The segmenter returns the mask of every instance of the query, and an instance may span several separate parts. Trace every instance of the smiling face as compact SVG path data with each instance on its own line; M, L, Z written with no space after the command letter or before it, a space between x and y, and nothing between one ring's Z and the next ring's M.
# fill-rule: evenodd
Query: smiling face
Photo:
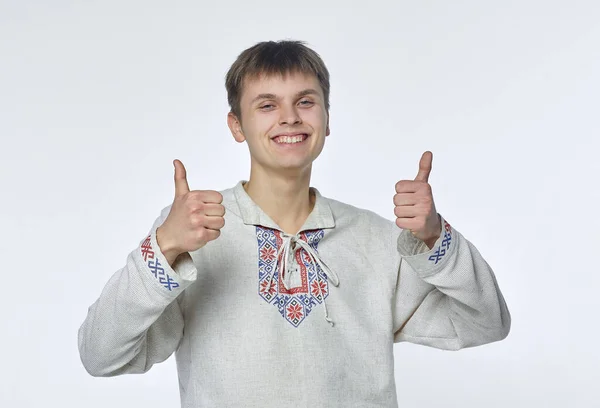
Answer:
M240 102L241 121L232 113L228 113L228 124L236 141L240 142L247 141L250 152L253 170L259 170L263 172L282 171L300 173L310 169L313 161L318 157L324 147L325 137L329 135L329 116L325 107L324 96L318 80L314 75L299 73L290 73L284 76L276 75L267 76L263 75L258 78L245 80Z

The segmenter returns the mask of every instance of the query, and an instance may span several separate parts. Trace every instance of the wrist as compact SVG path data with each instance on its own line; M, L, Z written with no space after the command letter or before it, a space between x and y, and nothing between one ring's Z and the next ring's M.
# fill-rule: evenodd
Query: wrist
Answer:
M156 240L161 252L166 258L171 266L175 260L182 252L176 248L172 241L163 235L164 231L158 226L156 233Z
M429 249L432 249L436 242L439 237L435 237L437 238L432 238L428 240L424 241L426 245L427 245Z
M431 250L441 235L442 231L441 224L441 217L438 212L437 217L438 221L438 225L436 234L428 239L424 240L424 241L429 248Z

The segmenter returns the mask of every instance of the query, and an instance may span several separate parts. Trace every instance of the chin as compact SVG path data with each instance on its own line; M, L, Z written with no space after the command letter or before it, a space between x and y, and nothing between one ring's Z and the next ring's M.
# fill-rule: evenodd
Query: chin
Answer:
M288 161L284 161L280 162L274 164L273 168L281 170L292 171L302 172L303 171L308 170L312 167L313 160L309 160L297 161L292 160Z

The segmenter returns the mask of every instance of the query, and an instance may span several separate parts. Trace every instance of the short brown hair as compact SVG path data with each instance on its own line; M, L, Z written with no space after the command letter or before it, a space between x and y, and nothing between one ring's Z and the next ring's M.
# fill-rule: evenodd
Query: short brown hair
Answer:
M284 76L289 73L297 73L312 74L316 76L322 89L325 100L325 108L329 113L329 94L330 88L329 73L321 57L313 50L305 45L304 41L288 40L260 42L245 50L239 55L226 74L225 83L230 111L241 121L241 114L240 101L244 80L258 77L262 74L269 75L278 74Z

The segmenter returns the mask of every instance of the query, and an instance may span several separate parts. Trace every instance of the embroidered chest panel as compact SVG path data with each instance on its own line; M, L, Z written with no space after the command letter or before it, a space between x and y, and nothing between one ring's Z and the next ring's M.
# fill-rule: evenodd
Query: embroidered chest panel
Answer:
M321 303L329 295L327 276L317 263L313 263L308 253L301 246L293 252L295 261L294 265L299 276L296 281L296 285L286 289L279 273L279 267L283 261L284 253L280 254L279 260L276 259L277 254L283 243L282 232L268 228L256 226L256 234L258 242L258 293L266 302L276 306L282 317L295 327L299 326L311 312L315 306ZM300 239L304 240L316 253L319 241L324 237L324 230L313 230L300 233Z

